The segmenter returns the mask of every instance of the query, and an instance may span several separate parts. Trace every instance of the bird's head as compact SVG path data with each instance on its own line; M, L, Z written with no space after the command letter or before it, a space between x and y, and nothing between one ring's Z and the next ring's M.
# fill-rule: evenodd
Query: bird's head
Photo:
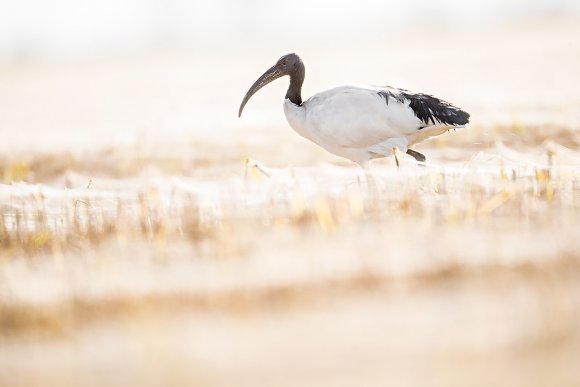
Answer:
M246 94L240 106L239 113L239 118L241 115L244 107L250 98L260 89L271 82L283 76L289 75L290 76L304 69L304 66L300 58L297 54L291 53L283 56L277 61L275 65L270 68L254 82Z

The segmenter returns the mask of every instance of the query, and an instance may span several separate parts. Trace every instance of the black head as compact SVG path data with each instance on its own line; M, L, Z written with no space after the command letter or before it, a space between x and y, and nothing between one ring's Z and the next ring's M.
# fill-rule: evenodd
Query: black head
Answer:
M274 67L278 68L285 75L290 75L294 72L298 70L300 66L304 66L303 65L302 61L298 55L294 53L290 53L283 56L279 59Z
M246 94L240 106L239 115L240 116L247 101L260 89L269 83L283 76L287 75L292 77L296 74L302 74L303 79L304 66L300 58L297 54L291 53L283 56L276 62L276 64L269 69L261 76L258 79L250 88Z

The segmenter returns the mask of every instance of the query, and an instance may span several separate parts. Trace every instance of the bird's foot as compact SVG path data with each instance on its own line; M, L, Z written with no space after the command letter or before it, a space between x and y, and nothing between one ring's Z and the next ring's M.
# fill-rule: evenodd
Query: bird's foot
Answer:
M418 162L423 163L426 161L426 157L421 153L413 150L412 149L408 149L406 153L416 159Z

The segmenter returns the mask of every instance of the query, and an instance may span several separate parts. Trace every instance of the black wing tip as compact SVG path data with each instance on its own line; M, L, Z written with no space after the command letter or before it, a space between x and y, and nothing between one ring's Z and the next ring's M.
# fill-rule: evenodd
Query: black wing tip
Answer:
M459 108L454 116L454 118L455 124L460 125L465 125L469 124L470 114L460 109Z
M419 119L425 123L433 122L447 125L458 126L468 125L469 121L470 115L466 112L455 106L445 101L430 95L424 94L418 94L404 93L406 99L410 100L410 105L409 105Z
M385 99L386 104L389 105L389 98L401 103L405 100L410 101L409 106L420 120L426 124L433 123L440 123L448 125L461 126L469 124L470 114L458 108L447 102L427 94L416 94L403 89L394 89L397 91L392 91L387 86L387 89L378 91L378 95Z

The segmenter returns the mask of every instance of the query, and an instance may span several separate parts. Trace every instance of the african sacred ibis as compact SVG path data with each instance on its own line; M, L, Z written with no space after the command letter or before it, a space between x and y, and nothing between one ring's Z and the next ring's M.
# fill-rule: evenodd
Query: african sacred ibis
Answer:
M451 129L463 127L469 123L469 114L447 102L426 94L413 93L403 89L366 85L345 85L315 94L306 101L302 101L301 90L305 75L305 66L298 55L292 53L283 56L250 87L241 104L239 111L239 117L248 101L259 89L278 78L288 75L291 81L284 102L284 112L291 127L300 135L314 142L333 154L344 157L366 167L371 159L393 155L395 148L410 155L420 162L426 161L424 155L409 148L422 141L441 134Z

